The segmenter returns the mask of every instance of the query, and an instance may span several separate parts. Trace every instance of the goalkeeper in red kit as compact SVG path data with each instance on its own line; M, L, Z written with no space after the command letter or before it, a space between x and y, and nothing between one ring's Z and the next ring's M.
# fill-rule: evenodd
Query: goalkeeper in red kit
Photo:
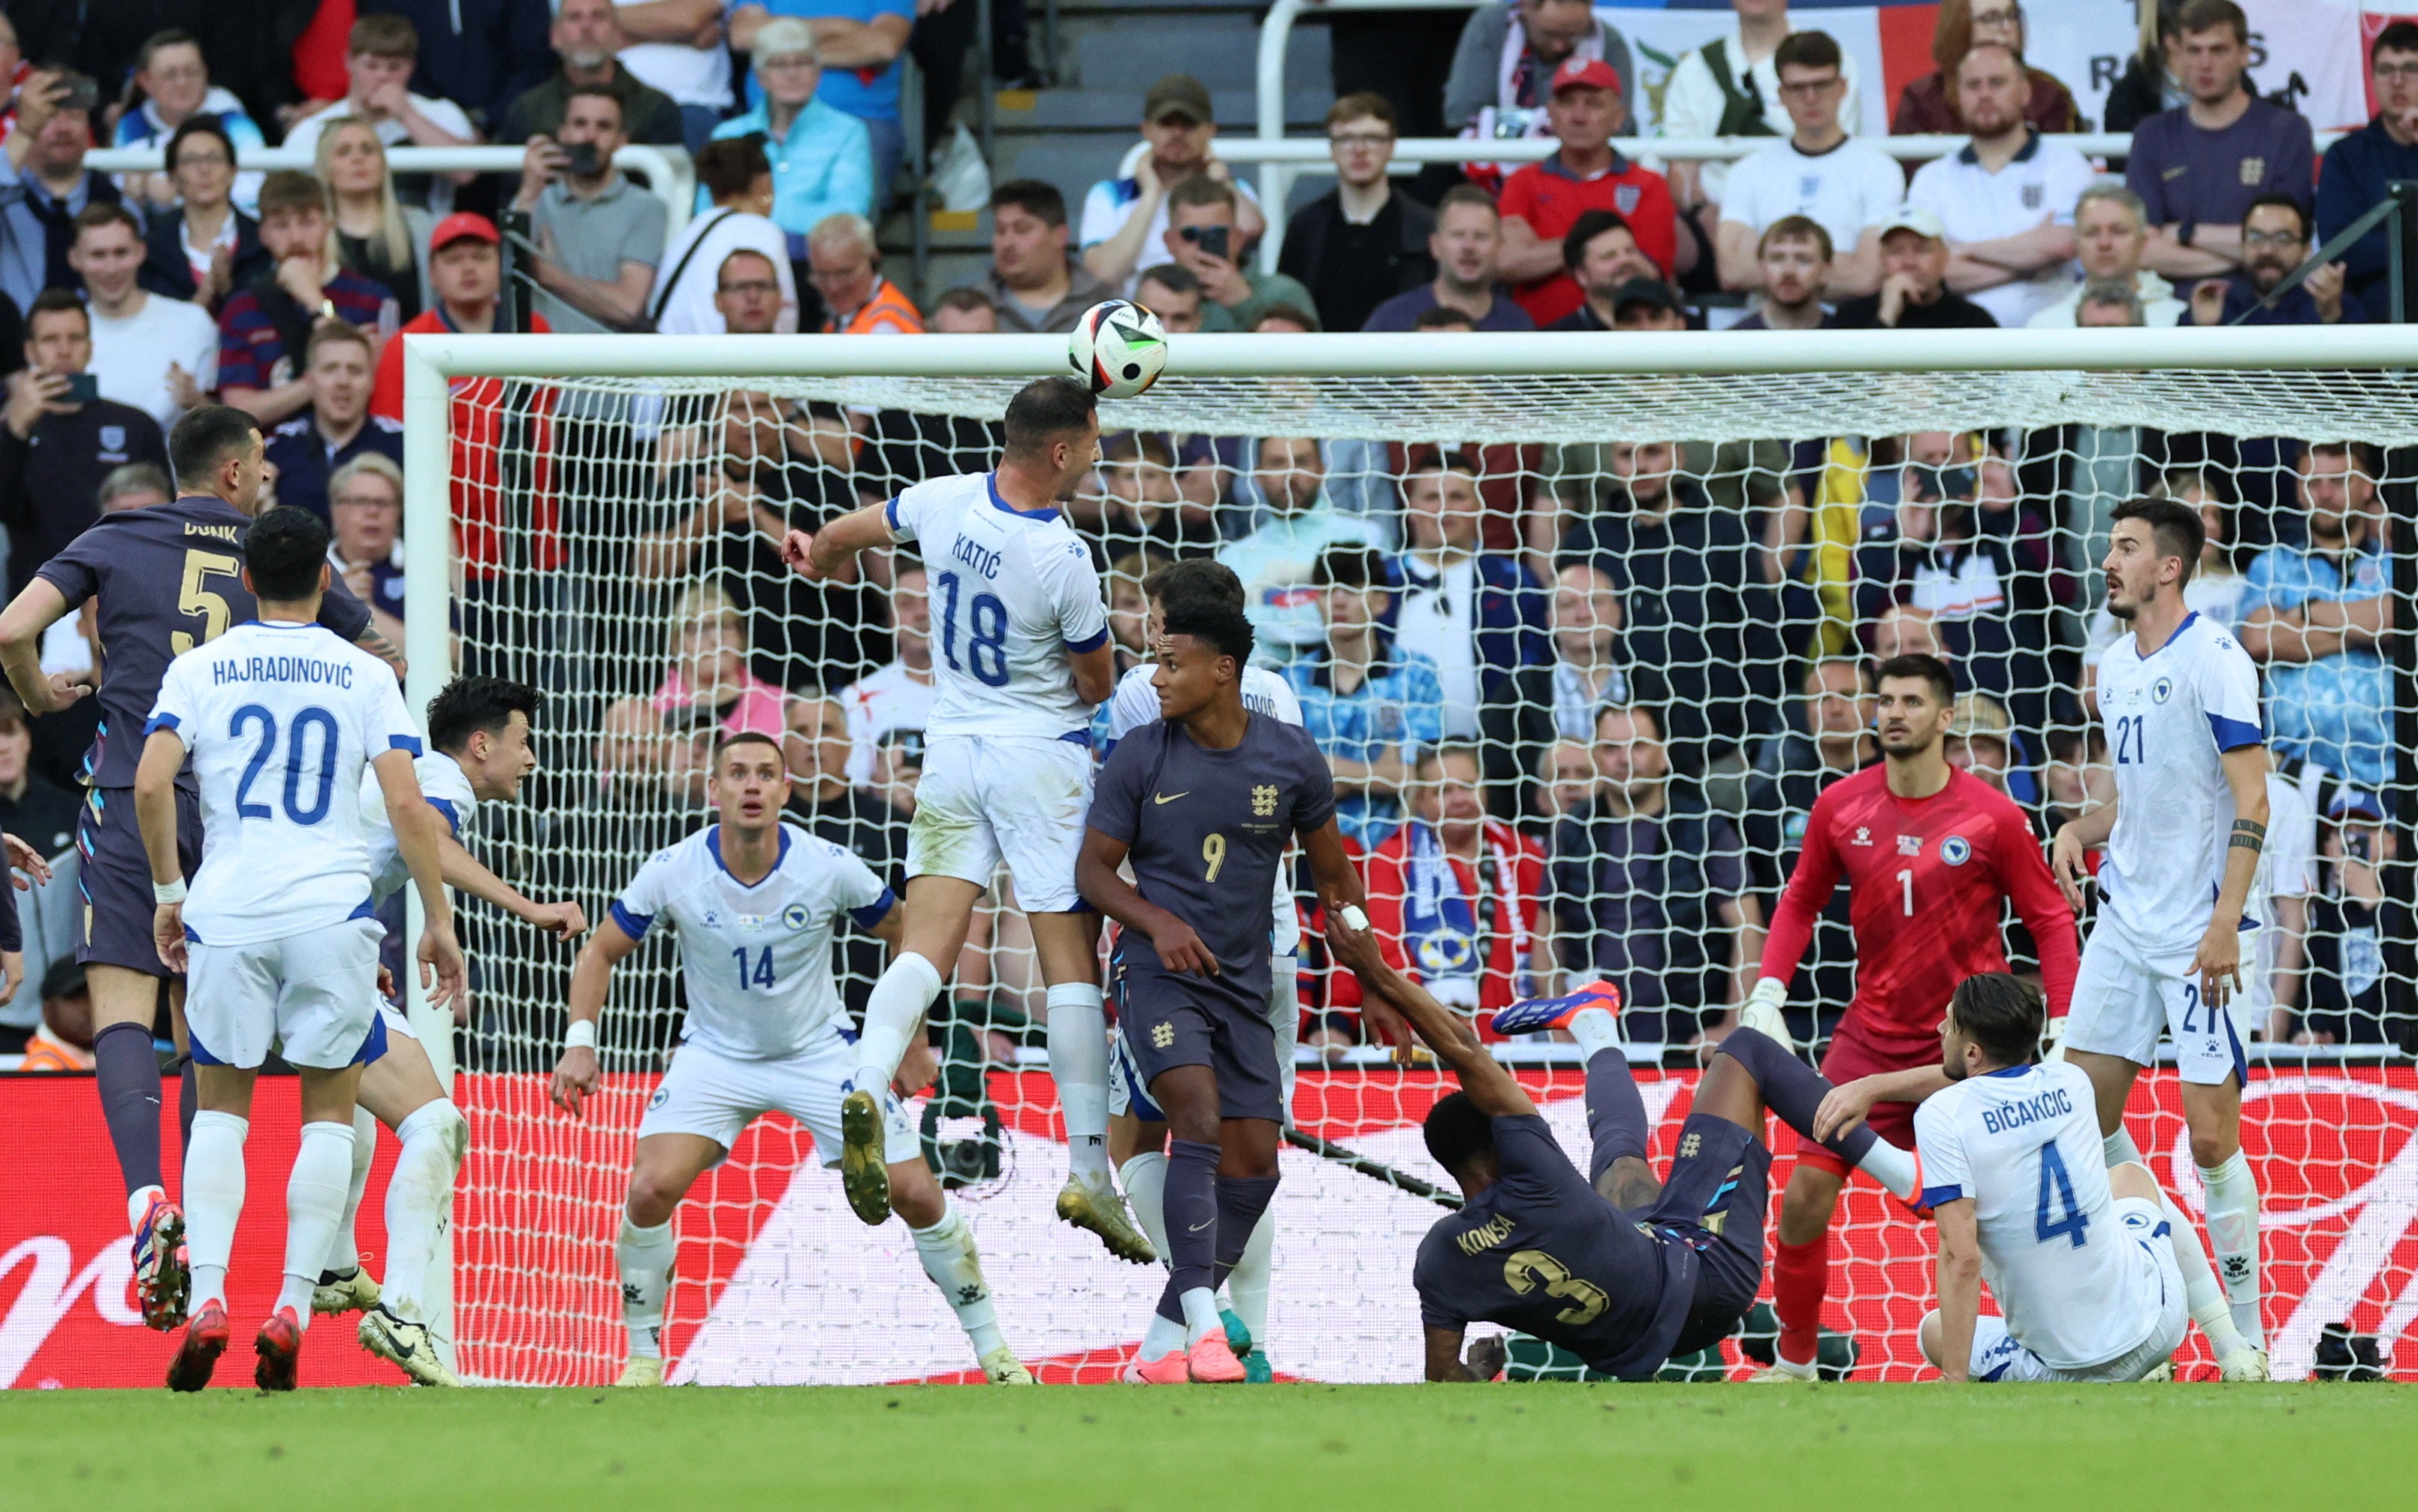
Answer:
M1817 920L1842 878L1849 884L1857 988L1821 1066L1822 1075L1850 1098L1859 1077L1940 1066L1939 1028L1952 991L1969 975L2009 970L2000 924L2008 902L2035 940L2055 1034L2067 1010L2079 959L2075 923L2021 810L2001 791L1947 763L1942 743L1952 718L1953 684L1948 666L1933 655L1906 655L1882 662L1877 673L1876 732L1885 761L1825 788L1814 805L1798 861L1777 908L1753 990L1739 1021L1786 1042L1781 1005ZM1814 1380L1821 1314L1831 1272L1829 1227L1847 1168L1818 1143L1802 1139L1782 1204L1772 1276L1780 1333L1776 1364L1757 1381ZM1903 1149L1914 1149L1913 1104L1866 1102L1874 1132Z

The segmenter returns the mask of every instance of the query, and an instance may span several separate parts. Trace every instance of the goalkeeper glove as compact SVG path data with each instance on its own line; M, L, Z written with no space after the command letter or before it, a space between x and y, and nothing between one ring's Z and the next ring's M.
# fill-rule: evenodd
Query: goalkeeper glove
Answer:
M1786 985L1780 980L1768 977L1758 980L1742 1005L1738 1021L1742 1027L1755 1030L1793 1048L1793 1040L1787 1029L1783 1010L1786 996Z
M2043 1037L2048 1048L2043 1058L2046 1062L2062 1062L2065 1059L2063 1037L2067 1021L2067 1016L2057 1016L2046 1018Z

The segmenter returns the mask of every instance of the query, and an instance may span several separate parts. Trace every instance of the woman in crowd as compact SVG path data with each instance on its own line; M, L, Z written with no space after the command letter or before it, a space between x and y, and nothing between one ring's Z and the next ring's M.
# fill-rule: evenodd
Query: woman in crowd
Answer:
M162 158L178 204L147 217L147 253L139 283L151 293L201 304L215 314L229 295L271 270L273 264L261 243L258 221L233 205L232 191L237 179L235 141L219 118L204 112L182 121L171 137Z
M808 24L793 17L779 17L758 28L753 41L753 68L764 98L754 109L714 129L716 140L762 134L775 189L772 217L788 237L792 261L804 261L806 235L826 216L844 212L870 218L875 214L876 188L870 137L864 122L815 99L822 74Z
M779 741L785 731L783 692L752 673L745 619L720 588L703 585L683 595L675 610L672 654L664 678L650 701L673 730L713 728L721 734L761 733Z
M315 175L328 190L341 262L347 268L392 291L401 306L401 318L408 322L433 298L427 282L428 246L435 220L426 209L403 204L396 195L385 148L373 124L356 116L332 123L318 136Z

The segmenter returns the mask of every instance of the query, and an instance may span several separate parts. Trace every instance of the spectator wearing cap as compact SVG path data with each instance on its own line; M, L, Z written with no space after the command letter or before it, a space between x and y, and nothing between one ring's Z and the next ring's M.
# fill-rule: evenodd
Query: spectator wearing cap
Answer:
M2356 296L2346 290L2346 265L2333 262L2315 268L2300 284L2261 309L2261 305L2308 256L2308 213L2303 201L2287 193L2271 193L2253 201L2241 228L2242 270L2227 278L2200 280L2191 290L2192 317L2195 325L2265 325L2303 326L2366 323L2370 316Z
M1191 272L1203 292L1202 327L1203 331L1249 331L1267 309L1282 303L1315 316L1311 296L1298 281L1281 273L1260 273L1239 222L1240 197L1231 184L1200 174L1175 186L1167 196L1168 227L1164 234L1164 247L1172 260Z
M1378 305L1433 279L1436 264L1428 247L1436 223L1433 212L1392 188L1388 168L1393 157L1397 119L1393 106L1381 95L1364 92L1339 99L1327 113L1326 130L1338 187L1296 211L1288 222L1278 268L1306 286L1331 329L1359 330Z
M92 205L79 215L70 263L84 283L92 330L93 354L90 371L99 378L100 396L145 410L165 431L189 405L216 385L218 333L216 324L199 306L148 293L137 282L146 250L134 216L121 205Z
M175 130L164 150L164 167L180 202L175 208L156 209L146 218L146 259L139 276L144 288L171 298L191 300L216 315L228 296L273 268L260 241L258 221L233 204L232 190L237 180L234 142L218 120L206 115L194 116ZM256 209L258 183L250 191Z
M1586 0L1510 0L1477 7L1462 31L1445 92L1445 122L1447 129L1481 136L1538 134L1523 127L1549 104L1551 78L1569 60L1604 62L1614 71L1617 92L1624 100L1634 96L1634 69L1630 47L1620 31L1606 23Z
M797 19L808 24L823 71L815 99L865 124L872 152L877 205L886 202L903 159L905 143L900 110L904 60L918 10L916 0L752 0L730 10L728 27L732 46L741 53L754 50L759 30L775 19ZM751 104L766 86L759 75L747 81Z
M2189 98L2183 103L2145 119L2135 126L2125 182L2144 203L2153 230L2145 255L2146 266L2172 279L2222 276L2233 272L2243 261L2239 231L2252 201L2268 192L2281 192L2309 202L2314 168L2312 128L2298 113L2257 98L2248 84L2249 30L2245 14L2233 0L2188 0L2178 15L2180 76Z
M1676 211L1663 176L1627 160L1612 146L1612 138L1628 115L1619 78L1604 62L1572 58L1555 72L1547 115L1559 149L1545 160L1520 168L1506 181L1499 202L1504 225L1500 274L1514 284L1514 298L1541 328L1575 312L1584 300L1582 288L1564 265L1562 239L1588 209L1609 210L1620 216L1659 275L1667 278L1675 272L1675 257L1691 267L1693 241L1683 257L1676 252Z
M92 1005L84 968L69 956L54 960L39 985L40 1023L26 1042L18 1071L29 1074L91 1071L97 1061L92 1047L94 1029ZM14 990L23 991L22 951L10 951L7 979Z
M2028 121L2024 108L2031 87L2018 54L2008 44L1986 41L1970 49L1955 69L1959 106L1972 139L1958 153L1922 165L1912 180L1905 204L1936 214L1946 232L1951 255L1947 285L1986 309L2000 327L2019 327L2074 284L2074 206L2096 172L2072 145L2049 140Z
M1959 64L1972 48L1994 44L2011 49L2019 59L2024 55L2026 21L2019 0L1941 0L1931 52L1936 70L1907 82L1896 103L1890 127L1892 134L1957 134L1969 129L1961 110L1954 81ZM2071 92L2061 81L2040 68L2024 67L2030 87L2022 115L2043 133L2072 133L2086 127ZM2109 130L2121 130L2111 122Z
M170 28L147 38L137 55L131 84L139 99L118 118L112 144L120 150L163 146L190 119L214 120L229 140L251 151L266 146L262 132L235 94L213 84L200 41L190 32ZM172 173L130 175L125 186L147 212L173 208L181 197ZM235 187L236 197L248 205L255 199L261 176L257 172L242 176Z
M528 214L540 255L531 260L542 292L537 302L558 328L569 331L599 331L628 328L643 315L666 243L666 210L662 199L634 186L614 163L614 155L626 142L619 97L606 88L576 89L570 98L559 142L541 135L529 139L513 208Z
M1612 330L1677 332L1689 329L1684 301L1676 289L1658 279L1642 278L1629 280L1614 291L1610 302L1614 310Z
M430 240L430 278L435 298L432 305L396 334L444 332L488 334L499 328L501 273L500 237L492 221L473 212L457 212L435 225ZM400 422L402 417L404 344L390 339L380 349L371 405L372 414ZM543 333L553 328L542 313L532 313L532 329Z
M1764 228L1755 249L1762 289L1757 308L1729 328L1735 330L1795 330L1830 328L1835 320L1823 302L1831 272L1833 248L1829 234L1817 221L1802 216L1788 216Z
M46 288L75 286L76 280L68 259L75 236L74 218L92 203L115 204L122 198L115 182L84 167L93 144L90 117L85 112L60 108L67 85L57 73L33 73L18 94L18 120L0 157L0 291L25 312Z
M1730 0L1737 18L1730 31L1682 55L1669 76L1661 102L1660 135L1679 139L1787 135L1793 128L1778 76L1776 57L1780 44L1797 30L1784 0ZM1669 174L1675 197L1691 208L1722 201L1729 163L1674 161ZM1859 118L1859 69L1853 54L1842 54L1843 91L1836 106L1836 119L1851 134Z
M617 19L629 42L618 54L618 62L637 79L669 98L681 111L683 144L692 154L700 150L732 106L731 52L723 27L728 0L655 0L651 3L617 7Z
M1879 291L1843 302L1835 313L1839 328L1908 329L1995 327L1997 322L1986 309L1948 289L1946 279L1951 254L1938 216L1931 210L1908 206L1890 217L1881 230L1880 255L1883 277Z
M822 74L814 36L805 22L784 16L763 23L754 35L753 73L762 86L762 97L751 110L712 129L715 139L760 135L773 174L774 205L771 216L791 238L790 257L803 261L805 238L821 221L837 213L872 217L880 199L869 133L864 122L817 98Z
M1144 99L1140 131L1146 150L1135 160L1129 175L1094 182L1086 196L1078 238L1084 266L1105 283L1126 292L1134 288L1137 272L1158 257L1169 223L1168 193L1179 183L1200 175L1234 186L1237 194L1235 225L1244 242L1257 241L1266 228L1252 188L1214 155L1216 127L1209 91L1195 77L1171 73L1155 82Z
M823 329L825 334L921 334L925 329L920 312L909 297L879 271L880 254L872 224L861 216L839 212L812 227L807 242L811 278L827 310Z
M360 16L348 34L344 64L348 84L346 95L298 119L288 130L283 145L291 150L316 154L321 131L338 120L357 116L370 121L386 145L460 146L478 145L482 137L461 106L452 99L418 95L406 88L419 66L420 38L414 23L402 15L376 13ZM440 178L430 184L409 183L402 187L406 196L440 214L451 208L453 185Z
M24 370L12 378L0 432L0 522L9 532L8 568L12 596L29 582L36 571L96 519L99 488L109 472L134 461L165 466L167 459L161 427L145 410L106 399L80 401L70 397L72 376L88 372L93 349L90 314L74 291L54 288L38 297L25 317Z
M330 527L329 566L359 601L369 607L377 629L394 644L401 646L406 610L405 564L402 548L403 472L399 463L381 451L364 451L345 461L327 479L327 505Z
M1564 236L1562 249L1563 265L1584 297L1579 307L1546 328L1560 331L1600 331L1615 328L1615 294L1633 281L1659 281L1659 268L1638 247L1635 234L1615 211L1593 208L1582 214Z
M2418 23L2401 19L2386 25L2372 43L2368 81L2377 114L2366 126L2343 137L2326 149L2319 173L2316 207L2319 242L2330 241L2386 197L2392 181L2418 178ZM2344 256L2349 293L2372 312L2384 308L2383 291L2389 270L2388 224L2379 223L2352 244Z
M992 192L991 266L976 283L998 315L1000 328L1018 333L1070 333L1089 308L1115 296L1111 289L1069 254L1070 229L1064 198L1054 186L1036 179L1016 179L999 185Z
M691 219L666 249L649 305L655 331L666 334L720 334L727 328L715 300L721 271L729 257L742 250L760 253L770 264L778 287L780 313L774 329L794 334L799 327L799 301L785 233L770 217L773 200L773 173L760 138L751 135L710 142L695 160L700 185L711 198L712 208Z
M404 459L401 421L370 413L375 366L370 339L357 328L335 320L318 324L305 349L304 367L314 393L310 409L274 427L267 439L266 457L276 468L273 485L277 502L306 510L325 521L329 517L330 477L357 455L380 454L400 466Z
M334 317L385 339L400 325L398 303L386 288L346 269L330 254L332 226L322 185L309 175L280 170L266 176L261 192L263 247L274 261L273 269L230 296L219 318L218 378L223 402L251 413L266 426L282 422L312 404L311 384L301 358L317 319Z
M2139 324L2156 327L2173 326L2184 317L2188 309L2165 278L2140 266L2150 235L2145 209L2139 197L2120 181L2101 178L2081 191L2074 214L2076 254L2086 284L2123 283L2134 288L2142 313ZM2026 324L2034 328L2070 328L2076 324L2083 286L2077 285L2033 314Z
M522 91L503 112L497 141L517 145L538 135L553 136L559 130L573 90L604 86L620 98L631 142L681 146L685 141L680 107L668 96L644 83L620 62L617 54L630 44L611 0L560 0L546 38L559 63L552 75Z
M1536 328L1529 313L1499 287L1499 261L1503 238L1501 215L1492 197L1474 184L1459 184L1446 191L1439 201L1429 248L1437 270L1432 281L1382 302L1361 327L1368 331L1405 331L1416 328L1422 319L1439 309L1459 313L1475 330L1523 331Z
M1903 199L1905 181L1901 166L1875 148L1850 138L1838 108L1846 87L1843 52L1833 38L1818 30L1787 36L1775 53L1775 70L1793 128L1790 136L1731 165L1715 236L1717 259L1722 287L1744 292L1759 287L1756 241L1763 228L1786 216L1801 215L1818 221L1829 235L1834 251L1831 292L1847 297L1872 291L1879 283L1878 229Z
M1303 726L1327 757L1334 773L1339 827L1345 838L1371 851L1388 838L1402 818L1401 797L1412 777L1416 752L1444 740L1444 699L1434 664L1425 656L1399 645L1389 628L1393 596L1383 557L1370 546L1337 543L1319 554L1310 584L1324 624L1324 636L1283 668L1301 704Z

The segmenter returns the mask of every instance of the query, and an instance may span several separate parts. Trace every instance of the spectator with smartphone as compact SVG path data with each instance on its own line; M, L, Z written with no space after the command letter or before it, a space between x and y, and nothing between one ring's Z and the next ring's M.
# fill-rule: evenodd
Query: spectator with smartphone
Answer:
M0 291L27 312L45 288L74 286L76 279L67 258L74 238L74 218L90 203L116 203L121 197L115 185L103 176L87 172L83 163L93 144L88 112L97 105L97 87L88 76L37 71L19 92L18 121L0 156Z
M659 197L635 187L613 163L614 155L627 142L620 98L608 88L595 85L572 92L559 141L541 135L530 138L514 208L528 213L540 255L533 262L535 276L544 291L537 303L557 329L593 332L631 327L644 312L666 245L666 209Z
M87 371L93 353L91 320L80 296L69 288L44 290L26 313L25 369L10 378L6 411L0 411L0 524L8 527L10 596L24 588L36 571L97 518L99 489L108 473L130 463L148 462L165 468L167 457L161 426L145 411L99 397L99 380Z
M1168 224L1163 244L1174 261L1193 274L1203 294L1203 331L1249 331L1271 305L1286 304L1316 315L1314 298L1299 281L1282 273L1259 273L1248 255L1249 246L1239 232L1239 199L1232 185L1201 174L1178 183L1167 195Z

